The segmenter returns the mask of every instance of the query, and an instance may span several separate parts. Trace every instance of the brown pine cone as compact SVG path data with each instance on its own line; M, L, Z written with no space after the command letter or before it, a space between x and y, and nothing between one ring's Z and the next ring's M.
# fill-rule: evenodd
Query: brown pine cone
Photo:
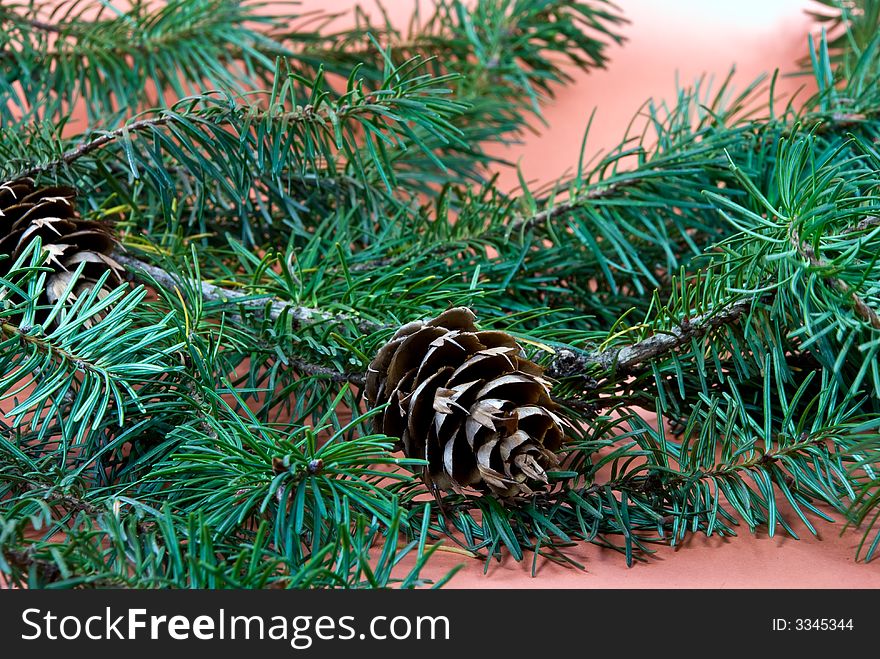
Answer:
M74 188L58 186L36 187L31 179L21 179L0 184L0 252L5 258L0 259L0 276L6 276L18 258L38 235L42 240L42 249L49 254L44 266L54 269L46 283L44 303L53 304L63 294L80 262L85 264L74 292L74 296L92 288L104 272L111 271L107 286L116 286L122 282L123 267L110 257L116 243L110 229L100 222L85 220L78 215L74 202L76 194Z
M428 460L426 478L442 489L469 487L487 489L501 498L528 495L548 485L547 470L559 465L554 451L563 444L566 421L557 414L541 367L522 356L522 350L513 337L501 331L478 331L474 313L466 308L452 308L431 320L403 325L379 351L367 370L365 396L373 407L391 401L377 421L377 430L391 437L400 437L404 453L409 457Z

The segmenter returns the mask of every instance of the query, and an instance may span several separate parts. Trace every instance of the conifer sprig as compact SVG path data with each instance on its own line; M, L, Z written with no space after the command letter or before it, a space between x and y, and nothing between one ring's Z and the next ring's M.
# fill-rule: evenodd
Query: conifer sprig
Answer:
M62 182L79 190L79 213L115 226L121 246L113 256L134 281L105 295L68 292L49 305L42 296L48 263L37 242L0 283L4 416L0 432L0 569L13 583L32 586L225 587L372 587L424 585L418 572L440 542L461 545L463 555L541 557L572 564L564 549L581 540L619 549L629 562L648 559L656 543L680 543L691 533L734 535L739 527L789 533L817 532L816 519L845 519L867 533L859 557L876 555L878 400L878 313L880 72L875 55L880 37L813 44L810 60L819 92L778 112L772 77L733 96L729 80L711 94L702 81L667 105L647 103L643 120L604 158L574 162L571 176L506 192L487 173L486 141L511 139L539 115L541 103L569 80L566 66L601 67L622 22L607 3L542 0L444 0L405 33L358 13L355 28L335 33L329 22L293 30L246 4L211 0L152 8L141 2L120 16L91 15L92 3L72 2L69 25L34 5L3 7L0 156L4 178L31 175L39 186ZM468 491L431 495L417 475L423 464L394 452L395 437L374 434L362 391L366 366L400 325L437 315L451 306L471 307L483 329L507 331L554 380L551 398L574 423L544 492L511 502ZM89 106L89 123L77 134L65 122L77 97ZM413 572L400 573L398 561L408 551L417 553ZM157 96L144 95L145 80L157 86Z

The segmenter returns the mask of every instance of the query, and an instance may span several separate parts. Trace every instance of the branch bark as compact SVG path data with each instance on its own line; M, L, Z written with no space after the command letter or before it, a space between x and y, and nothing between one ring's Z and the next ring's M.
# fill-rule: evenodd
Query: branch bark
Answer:
M613 183L592 189L583 194L559 203L532 216L526 217L519 215L514 217L509 225L508 233L511 234L518 231L527 230L550 221L566 214L582 206L587 202L613 195L623 187L633 185L644 179L634 178L623 182Z
M375 331L383 327L371 321L342 314L336 314L309 307L296 306L272 296L266 296L256 299L244 293L221 287L205 281L188 280L172 274L163 269L117 251L113 256L116 261L128 269L136 277L145 283L155 283L172 290L186 284L201 291L202 299L206 301L218 301L237 305L256 311L268 310L268 317L275 321L286 312L290 318L301 325L323 322L341 323L346 322L355 322L359 330L366 333Z
M136 121L114 130L106 132L94 139L82 143L76 147L66 152L57 160L42 165L38 165L18 175L22 178L31 178L39 174L50 171L71 163L93 152L114 141L126 133L136 132L168 123L171 117L165 116Z
M28 550L8 549L3 549L2 552L7 563L23 572L28 573L33 569L38 569L48 583L56 581L60 578L60 570L56 564L48 560L35 557L32 552Z
M28 19L23 19L29 26L37 30L59 34L63 31L56 25L37 19L26 18Z
M844 281L838 277L828 275L825 280L831 287L849 298L857 316L869 324L875 329L880 330L880 315L872 308ZM797 229L792 227L791 236L791 242L800 255L814 268L823 269L831 265L817 255L812 245L801 239Z
M667 332L657 334L630 345L603 350L578 352L568 349L560 350L547 370L549 376L559 378L581 375L588 377L590 372L626 374L634 372L644 364L683 345L692 339L702 337L717 328L737 322L751 307L751 301L743 300L722 309L693 317ZM184 283L200 291L205 301L222 301L258 311L268 310L268 317L274 320L287 312L293 320L302 325L324 322L337 323L354 323L361 332L368 333L389 327L348 314L335 314L315 308L294 306L287 302L270 296L255 299L243 293L225 288L203 281L184 280L158 267L117 251L112 257L146 284L154 282L166 288L173 289ZM363 384L364 376L358 373L349 373L299 360L292 360L292 366L305 374L328 377L337 382L349 382L359 386Z
M629 345L598 351L579 353L567 350L561 351L548 370L548 375L555 377L567 377L583 374L589 371L612 372L625 375L636 371L645 364L680 347L693 339L701 338L715 329L735 323L751 308L751 301L742 300L722 309L699 315L682 322L679 326Z
M295 359L289 362L297 372L309 375L323 376L334 382L340 383L345 382L361 387L365 385L365 376L360 373L341 372L331 368L310 363L303 360Z

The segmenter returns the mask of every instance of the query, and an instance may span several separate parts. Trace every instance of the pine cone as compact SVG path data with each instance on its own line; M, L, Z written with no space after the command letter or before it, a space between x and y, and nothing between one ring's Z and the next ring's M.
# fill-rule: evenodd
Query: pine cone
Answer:
M29 178L0 184L0 255L6 255L0 261L0 276L6 276L16 261L36 236L41 237L42 249L49 253L45 265L54 271L47 279L43 303L54 304L63 293L80 263L86 263L73 294L77 295L92 288L103 273L109 269L112 273L107 283L114 286L122 282L123 267L109 256L117 244L108 227L100 222L84 220L77 213L74 202L76 191L69 187L53 186L37 188Z
M548 486L547 469L559 465L554 453L563 443L565 421L553 411L556 407L549 396L549 382L542 378L543 368L523 357L522 350L513 337L501 331L479 331L474 323L476 317L468 308L453 308L426 322L415 322L402 326L379 351L367 370L365 396L373 407L391 401L377 421L377 431L400 439L406 456L428 460L426 479L445 490L472 486L505 498L529 494Z

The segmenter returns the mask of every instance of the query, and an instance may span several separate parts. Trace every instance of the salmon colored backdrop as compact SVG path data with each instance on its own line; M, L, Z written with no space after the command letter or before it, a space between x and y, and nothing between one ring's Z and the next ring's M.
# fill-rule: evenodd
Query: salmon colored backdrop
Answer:
M623 28L629 42L609 49L610 63L607 70L575 75L576 83L561 90L544 111L548 124L536 135L526 135L522 143L494 152L520 164L527 181L550 182L576 164L583 132L592 109L597 108L587 147L588 155L614 146L622 137L631 118L648 98L673 100L676 81L689 86L703 74L715 79L715 89L734 64L736 88L740 90L762 73L793 71L797 60L806 53L806 35L813 27L804 11L812 4L807 0L739 0L735 2L707 2L703 0L617 0L631 24ZM627 569L622 555L587 544L570 550L570 555L586 566L585 572L562 567L547 561L539 563L537 578L531 578L531 559L519 564L507 557L501 563L493 562L484 576L482 562L447 553L435 555L425 574L436 577L465 559L465 567L452 580L449 587L492 588L583 588L694 587L845 588L880 587L880 559L868 564L853 559L860 535L851 531L840 536L841 524L815 523L820 533L818 540L792 515L788 517L802 540L779 536L769 538L764 530L753 537L746 528L735 539L692 537L680 548L659 547L655 557ZM385 0L393 20L404 27L413 7L413 0ZM304 0L304 8L343 12L356 4L347 0ZM806 77L780 79L776 91L790 95L808 83ZM502 171L501 184L511 189L518 185L515 170Z

